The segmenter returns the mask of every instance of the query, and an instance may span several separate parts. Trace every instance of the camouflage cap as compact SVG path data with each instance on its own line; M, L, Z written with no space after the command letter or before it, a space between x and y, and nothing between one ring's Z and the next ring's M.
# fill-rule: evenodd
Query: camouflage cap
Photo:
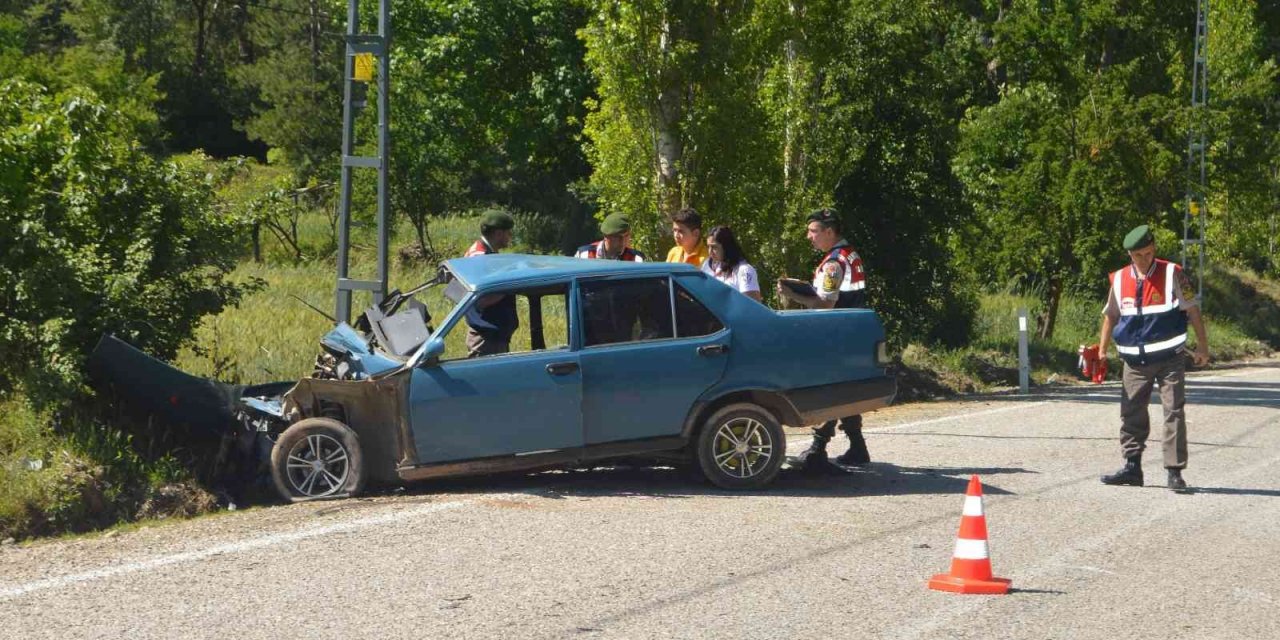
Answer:
M1123 245L1125 250L1130 251L1144 248L1154 242L1154 237L1148 225L1143 224L1133 229L1124 238Z
M600 232L605 235L613 235L623 233L630 231L631 227L628 217L620 213L616 213L606 216L600 225Z

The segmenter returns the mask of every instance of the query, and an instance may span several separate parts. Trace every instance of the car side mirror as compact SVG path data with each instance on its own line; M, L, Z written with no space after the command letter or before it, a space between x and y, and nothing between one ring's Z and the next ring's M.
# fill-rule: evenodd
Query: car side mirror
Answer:
M436 336L429 339L425 344L423 356L423 362L435 362L445 351L445 342L442 337Z

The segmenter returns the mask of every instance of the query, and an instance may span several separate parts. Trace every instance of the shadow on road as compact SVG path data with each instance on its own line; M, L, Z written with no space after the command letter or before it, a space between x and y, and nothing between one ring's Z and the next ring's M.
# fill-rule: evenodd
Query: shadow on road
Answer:
M1188 492L1190 494L1203 494L1226 495L1275 497L1280 497L1280 490L1266 489L1257 489L1222 487L1201 487L1191 486Z
M1002 440L1026 440L1093 441L1116 442L1119 436L1096 437L1072 436L1031 436L997 435L933 431L893 431L876 433L874 437L879 438L887 436L945 437ZM1245 445L1224 444L1209 442L1189 441L1188 444L1193 445L1218 448L1235 448L1248 449L1257 447ZM1153 434L1163 430L1163 426L1153 420ZM1148 443L1154 442L1159 446L1159 438L1151 438Z
M832 498L866 496L940 494L962 496L965 492L971 475L976 474L981 477L1036 472L1018 467L939 467L935 468L903 467L887 463L872 464L836 475L813 475L784 467L774 484L759 491L729 491L718 489L688 470L658 466L653 467L620 465L546 471L537 473L450 479L413 485L405 489L390 488L373 494L415 496L442 493L532 493L551 498L628 496L664 498L767 496L772 497L825 497ZM984 483L984 493L991 495L1009 495L1009 491Z

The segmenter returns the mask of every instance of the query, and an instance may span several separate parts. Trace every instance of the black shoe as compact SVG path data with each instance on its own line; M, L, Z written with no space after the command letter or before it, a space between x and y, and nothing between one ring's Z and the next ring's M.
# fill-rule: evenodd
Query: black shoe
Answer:
M807 475L833 475L846 473L846 471L831 462L824 450L816 449L811 447L790 461L792 468Z
M869 464L871 461L864 442L861 446L853 445L843 454L836 458L836 463L847 466L860 466Z
M1176 492L1187 492L1188 488L1186 482L1182 477L1180 469L1168 469L1168 479L1167 484L1168 488Z
M1136 486L1143 487L1143 474L1140 463L1136 461L1131 460L1126 462L1125 466L1120 470L1113 474L1101 477L1101 483L1109 485Z

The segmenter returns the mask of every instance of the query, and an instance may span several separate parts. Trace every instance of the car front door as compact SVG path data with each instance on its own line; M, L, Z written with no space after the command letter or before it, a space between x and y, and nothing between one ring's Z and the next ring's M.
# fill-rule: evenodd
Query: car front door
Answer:
M512 338L510 353L467 358L463 340L468 329L464 311L445 333L450 350L436 363L430 363L413 370L409 394L409 413L420 465L498 456L537 453L581 447L582 443L581 400L581 374L578 354L570 349L568 333L567 285L554 290L516 291L521 327ZM537 334L545 322L547 341ZM541 312L530 314L532 301ZM473 296L468 304L476 304L482 296Z
M582 408L584 439L586 445L678 435L693 402L723 376L728 358L729 332L700 302L668 277L640 277L585 279L579 282L577 312L580 326L583 397Z

